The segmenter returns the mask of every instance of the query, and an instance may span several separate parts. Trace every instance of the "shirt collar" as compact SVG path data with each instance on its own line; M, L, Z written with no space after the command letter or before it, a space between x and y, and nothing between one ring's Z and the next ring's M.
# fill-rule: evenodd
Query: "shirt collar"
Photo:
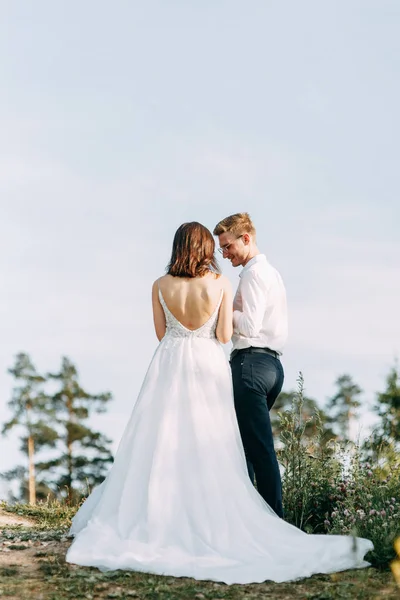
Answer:
M261 262L265 262L267 260L265 255L260 253L253 257L243 268L239 275L239 277L243 277L242 276L248 268L249 268L254 264Z

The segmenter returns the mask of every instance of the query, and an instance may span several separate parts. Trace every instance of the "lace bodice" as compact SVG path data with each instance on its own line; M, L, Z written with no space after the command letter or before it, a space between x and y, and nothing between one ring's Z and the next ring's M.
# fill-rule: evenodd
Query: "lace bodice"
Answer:
M159 298L165 314L166 320L166 336L186 338L190 337L211 338L215 338L216 336L215 332L218 319L218 312L222 301L223 291L221 291L221 295L217 305L209 319L200 327L194 330L187 329L180 321L178 321L168 308L163 297L161 290L159 288Z

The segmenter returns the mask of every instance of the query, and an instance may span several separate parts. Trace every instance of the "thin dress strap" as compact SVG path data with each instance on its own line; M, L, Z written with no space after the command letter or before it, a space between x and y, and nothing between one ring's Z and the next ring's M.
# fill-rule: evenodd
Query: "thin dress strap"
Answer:
M159 283L158 286L158 293L160 302L165 312L169 313L172 317L173 316L169 309L168 310L168 306L167 306L160 288Z

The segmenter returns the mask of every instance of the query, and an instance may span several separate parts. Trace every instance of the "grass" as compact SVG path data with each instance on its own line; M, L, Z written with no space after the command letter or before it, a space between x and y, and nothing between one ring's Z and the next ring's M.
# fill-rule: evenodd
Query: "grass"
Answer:
M283 600L288 599L301 600L394 599L400 597L400 590L396 585L390 572L370 568L357 571L349 571L328 576L317 576L296 582L280 584L270 583L231 586L210 582L200 582L192 579L156 576L143 573L118 571L102 573L95 569L78 567L65 563L65 553L70 543L66 535L75 508L44 504L33 507L25 505L8 506L3 504L2 509L36 520L34 527L8 526L0 532L0 544L3 550L0 554L0 598L27 598L34 600L75 600L81 598L91 600L112 598L146 600L215 600L219 599L234 600Z
M38 526L46 527L65 528L69 528L71 524L71 520L80 506L71 506L66 503L55 500L49 500L45 502L39 502L35 505L19 503L9 504L0 500L0 508L7 512L34 520Z

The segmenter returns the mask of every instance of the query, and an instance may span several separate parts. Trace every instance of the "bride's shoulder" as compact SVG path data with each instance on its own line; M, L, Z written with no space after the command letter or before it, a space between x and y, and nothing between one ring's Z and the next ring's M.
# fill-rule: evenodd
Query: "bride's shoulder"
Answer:
M230 280L225 276L221 274L219 274L218 279L217 277L218 282L224 290L225 289L231 289L232 286Z
M230 297L232 293L232 286L230 280L225 276L221 274L218 273L213 275L213 282L211 286L213 290L217 288L219 291L224 293L224 296Z
M171 276L167 274L162 276L161 276L158 278L153 282L153 286L159 286L157 285L162 284L167 281L172 278L171 277Z
M171 276L167 275L163 275L155 280L153 283L152 287L152 291L154 295L158 294L159 289L165 285L165 280L169 278Z

